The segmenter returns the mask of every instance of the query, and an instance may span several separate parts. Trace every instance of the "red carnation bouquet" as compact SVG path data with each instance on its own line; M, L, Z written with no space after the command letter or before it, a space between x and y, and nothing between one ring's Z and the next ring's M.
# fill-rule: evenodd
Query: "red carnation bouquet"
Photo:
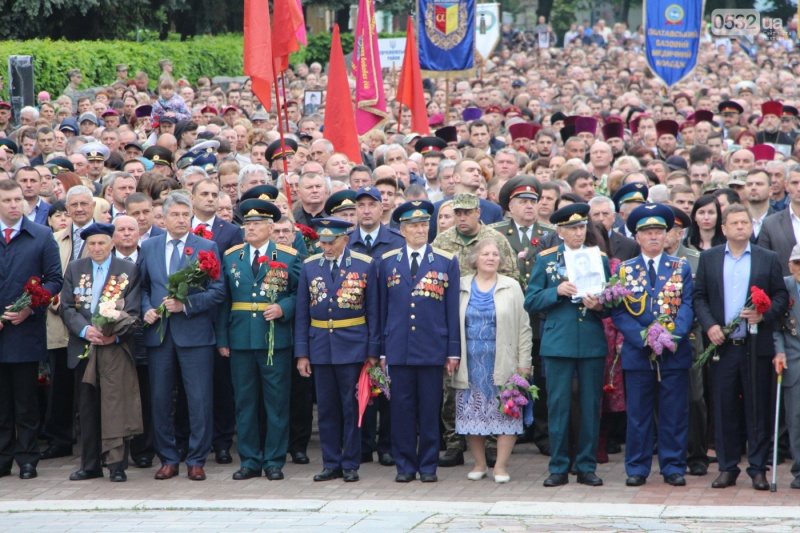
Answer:
M209 280L217 280L220 275L220 264L215 253L211 251L200 251L197 258L193 263L169 276L167 286L168 298L191 304L188 300L189 289L194 287L204 291L203 285ZM164 319L168 318L170 314L163 303L155 311ZM162 342L164 337L163 319L159 326L159 330ZM188 256L193 255L193 249L185 246L184 253Z
M203 238L207 240L213 240L213 233L207 229L204 225L200 224L191 232L196 236Z
M264 256L258 259L258 263L262 264L266 263L268 269L264 280L261 285L260 292L261 296L266 296L269 304L273 304L277 302L279 294L287 288L289 279L288 266L284 263L272 260ZM269 338L267 339L268 349L267 365L273 365L274 343L274 320L269 320Z
M302 235L309 253L313 252L315 248L315 244L319 237L318 233L310 227L305 225L296 223L295 228L300 231Z
M21 311L26 307L30 307L33 309L40 307L48 306L52 300L52 296L50 292L42 286L40 278L34 276L30 278L23 288L23 294L5 311L17 313ZM0 322L5 323L11 322L4 318L0 317Z
M742 310L754 310L760 314L766 313L771 308L771 299L763 290L755 286L751 286L748 297ZM711 343L707 349L699 356L695 365L698 367L704 366L710 357L714 362L719 361L719 355L717 352L717 346ZM739 313L730 323L729 323L721 329L727 341L730 334L737 329L743 319ZM758 331L758 324L749 324L748 329L750 334L756 334Z

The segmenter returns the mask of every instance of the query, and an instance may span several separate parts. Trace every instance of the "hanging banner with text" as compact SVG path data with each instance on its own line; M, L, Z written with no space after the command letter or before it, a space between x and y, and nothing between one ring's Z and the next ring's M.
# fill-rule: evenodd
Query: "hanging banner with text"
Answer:
M702 16L704 3L687 0L645 0L644 7L645 46L648 63L653 72L670 87L689 75L696 65L702 26Z

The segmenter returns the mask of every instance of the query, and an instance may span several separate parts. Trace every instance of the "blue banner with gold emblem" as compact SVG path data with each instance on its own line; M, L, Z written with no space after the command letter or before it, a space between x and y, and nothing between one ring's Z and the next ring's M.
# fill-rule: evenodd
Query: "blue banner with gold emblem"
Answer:
M644 7L645 43L647 60L652 71L670 87L690 74L696 65L701 34L703 6L705 2L688 0L645 0Z
M474 69L475 23L475 0L418 0L418 45L420 69L430 76L445 71L469 71Z

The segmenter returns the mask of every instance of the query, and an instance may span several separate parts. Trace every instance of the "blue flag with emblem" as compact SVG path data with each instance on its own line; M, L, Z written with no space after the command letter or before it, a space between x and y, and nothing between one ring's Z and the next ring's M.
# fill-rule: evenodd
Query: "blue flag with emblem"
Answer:
M420 68L427 76L435 76L439 73L471 71L474 67L475 27L474 19L476 9L475 0L418 0L418 43Z
M702 18L704 2L689 0L645 0L644 5L645 44L648 63L653 72L670 87L689 75L696 65L702 26Z

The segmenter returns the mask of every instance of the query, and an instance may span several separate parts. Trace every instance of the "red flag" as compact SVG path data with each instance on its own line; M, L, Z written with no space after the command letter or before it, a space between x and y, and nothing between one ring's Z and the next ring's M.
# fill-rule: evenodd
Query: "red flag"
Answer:
M252 79L252 89L267 111L271 106L271 86L274 81L272 34L270 25L269 4L268 0L245 0L244 33L244 73Z
M383 80L378 47L378 38L375 20L375 0L360 0L354 37L355 41L352 63L352 73L356 81L355 91L357 108L355 112L357 131L360 136L374 129L382 129L388 115L386 108Z
M304 26L302 11L298 8L298 4L296 0L274 0L273 4L274 8L273 15L274 21L273 44L273 52L275 60L275 68L277 72L281 72L287 69L289 65L289 55L299 50L299 44L297 35L300 28Z
M344 56L341 44L339 28L335 23L332 37L331 50L329 64L326 110L324 118L324 137L332 143L336 152L340 152L346 155L350 161L360 164L362 160L353 107Z
M428 122L427 110L423 92L422 79L414 31L414 23L409 15L407 25L407 32L405 54L398 85L396 98L397 102L409 108L412 114L411 130L422 135L429 135L430 132Z

